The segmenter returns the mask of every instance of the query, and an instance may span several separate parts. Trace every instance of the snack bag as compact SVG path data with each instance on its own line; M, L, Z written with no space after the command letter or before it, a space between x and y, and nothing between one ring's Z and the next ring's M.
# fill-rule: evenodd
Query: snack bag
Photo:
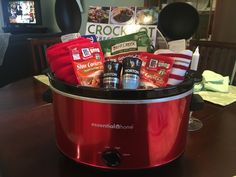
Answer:
M141 55L142 65L140 73L140 89L150 89L154 88L165 87L167 84L168 79L174 62L173 58L159 55L155 55L150 53L142 53Z
M72 59L72 64L79 84L83 86L94 87L100 87L100 83L101 77L103 70L104 57L99 43L95 42L96 43L82 44L78 44L70 46L69 49Z
M151 52L151 41L148 35L145 31L140 31L142 32L134 33L127 35L106 40L100 42L105 58L107 56L111 56L117 54L124 53L132 51Z

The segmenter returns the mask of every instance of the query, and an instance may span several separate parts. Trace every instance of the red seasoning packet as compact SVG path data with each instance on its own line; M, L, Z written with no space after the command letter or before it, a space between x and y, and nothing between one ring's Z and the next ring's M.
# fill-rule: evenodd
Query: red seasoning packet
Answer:
M141 54L142 65L140 73L140 89L149 89L162 87L166 87L167 83L174 61L174 59L173 58L159 55L155 55L150 53L145 53L145 52Z
M83 86L96 87L100 87L100 80L103 70L104 57L99 43L98 42L94 42L94 43L84 43L71 46L69 48L72 59L72 64L79 84Z

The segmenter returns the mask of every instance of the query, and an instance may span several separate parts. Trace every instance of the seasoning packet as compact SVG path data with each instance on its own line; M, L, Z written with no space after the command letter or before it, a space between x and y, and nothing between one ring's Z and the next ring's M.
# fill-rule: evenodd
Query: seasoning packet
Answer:
M153 54L161 55L169 57L172 57L174 60L173 68L172 68L168 81L167 85L176 85L182 83L185 78L186 71L188 70L192 59L193 52L190 50L185 50L178 52L174 52L168 49L159 49Z
M140 74L140 84L139 88L142 89L149 89L162 87L166 87L168 80L174 61L174 59L170 57L158 55L156 55L149 53L144 52L141 55L142 64Z
M111 56L117 54L124 53L132 51L138 51L147 52L151 52L151 41L148 35L145 31L141 31L141 32L134 33L127 35L115 38L113 38L106 40L100 41L101 46L105 57L107 56Z
M72 58L72 64L79 84L83 86L94 87L100 87L102 72L103 74L103 67L104 59L102 51L99 43L97 42L93 42L95 43L79 44L74 45L68 47Z

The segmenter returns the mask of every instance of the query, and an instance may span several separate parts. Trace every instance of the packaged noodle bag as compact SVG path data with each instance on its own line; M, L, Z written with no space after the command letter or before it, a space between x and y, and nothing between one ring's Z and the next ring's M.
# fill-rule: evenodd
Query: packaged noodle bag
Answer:
M83 86L96 87L100 87L101 75L102 77L104 59L102 51L99 43L95 42L94 43L80 44L73 45L69 47L70 52L72 59L72 64L79 84Z
M145 31L141 31L141 32L134 33L127 35L119 37L108 39L109 40L100 41L101 46L105 57L110 56L116 55L117 54L124 53L132 51L149 52L151 52L151 41L148 35Z
M149 89L162 87L166 87L168 80L174 61L174 59L170 57L158 55L150 54L152 53L146 53L146 52L141 54L142 65L140 75L140 89Z

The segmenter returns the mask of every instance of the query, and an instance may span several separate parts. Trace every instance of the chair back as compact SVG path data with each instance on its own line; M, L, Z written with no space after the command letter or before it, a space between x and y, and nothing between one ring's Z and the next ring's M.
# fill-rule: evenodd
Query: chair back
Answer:
M57 37L38 38L28 38L29 42L30 42L30 46L32 53L32 57L33 71L32 71L34 75L41 74L42 74L42 71L48 68L48 66L46 56L46 51L47 47L48 47L54 44L61 42L61 41L60 37L56 36Z
M236 70L236 43L217 42L215 41L204 41L192 40L191 39L189 48L193 51L195 50L198 45L199 49L200 57L199 59L198 70L197 70L199 74L202 74L204 70L210 70L220 74L224 76L229 76L230 78L230 84L232 85L236 85L236 78L235 74Z

